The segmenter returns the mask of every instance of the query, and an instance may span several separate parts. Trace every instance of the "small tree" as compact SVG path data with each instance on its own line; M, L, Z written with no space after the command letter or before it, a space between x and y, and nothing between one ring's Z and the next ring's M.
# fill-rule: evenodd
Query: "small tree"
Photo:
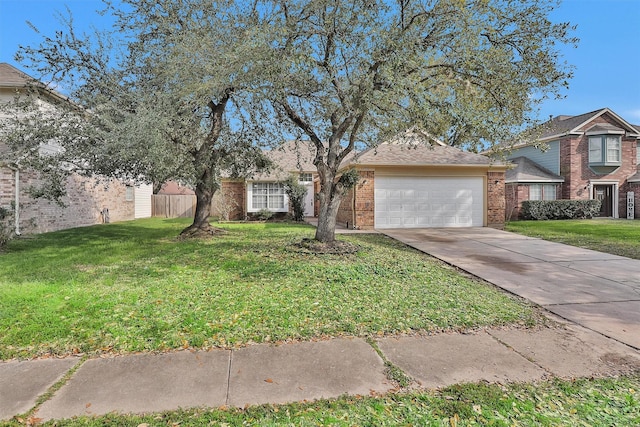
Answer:
M304 205L307 192L307 188L298 182L297 176L291 175L284 183L285 191L292 206L293 214L293 220L300 222L304 220Z

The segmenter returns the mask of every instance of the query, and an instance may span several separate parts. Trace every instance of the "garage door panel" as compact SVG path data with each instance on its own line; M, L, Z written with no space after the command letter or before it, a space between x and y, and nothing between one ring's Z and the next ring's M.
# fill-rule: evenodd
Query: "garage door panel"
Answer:
M484 181L481 177L376 177L375 184L375 228L453 227L482 226L484 221L484 193L483 189Z

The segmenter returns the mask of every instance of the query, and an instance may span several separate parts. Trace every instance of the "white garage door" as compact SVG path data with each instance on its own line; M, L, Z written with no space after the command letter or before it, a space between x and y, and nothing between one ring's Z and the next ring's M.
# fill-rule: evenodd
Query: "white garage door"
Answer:
M381 177L375 176L375 228L463 227L480 226L484 225L483 177Z

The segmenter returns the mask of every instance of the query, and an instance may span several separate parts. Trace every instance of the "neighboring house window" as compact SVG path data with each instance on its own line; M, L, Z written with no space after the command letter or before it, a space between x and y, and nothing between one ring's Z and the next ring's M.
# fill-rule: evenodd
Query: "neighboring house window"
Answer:
M530 184L529 187L529 200L556 200L556 185L552 184Z
M640 166L640 142L637 143L636 158L636 166Z
M125 201L134 201L134 187L132 186L126 186Z
M284 186L279 183L252 183L252 208L258 210L262 209L277 210L281 210L285 208L285 195Z
M620 164L621 160L621 142L619 136L614 136L608 135L606 136L595 136L589 137L589 163L597 165L609 165Z
M299 176L299 182L311 182L313 181L312 174L310 173L300 173Z

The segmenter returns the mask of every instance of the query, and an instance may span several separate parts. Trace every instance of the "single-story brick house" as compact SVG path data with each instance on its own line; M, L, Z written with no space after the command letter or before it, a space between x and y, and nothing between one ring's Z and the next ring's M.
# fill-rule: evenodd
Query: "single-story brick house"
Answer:
M640 126L633 125L608 108L604 108L576 116L557 116L542 125L537 132L537 140L516 144L507 158L516 166L506 172L506 209L507 219L517 219L523 200L546 200L565 199L574 200L597 199L602 201L600 216L615 218L640 217Z
M0 206L13 212L16 233L38 233L101 223L107 220L114 222L151 216L151 204L152 186L148 185L137 186L114 179L100 179L73 174L68 177L66 184L66 196L62 198L63 205L41 198L33 198L28 191L29 187L38 185L39 177L35 171L25 169L11 159L7 145L0 139ZM10 102L14 96L27 86L35 82L38 88L38 97L42 104L49 108L65 100L63 96L39 84L31 77L7 63L0 63L0 102ZM54 146L43 148L55 150Z
M483 226L502 227L505 219L504 192L505 164L491 161L488 157L451 147L419 131L409 130L393 140L345 158L341 170L356 169L361 177L359 183L343 200L337 218L337 222L350 228L368 229L379 228L455 227ZM286 213L290 208L281 181L293 172L309 188L305 212L307 216L317 215L318 207L313 194L318 191L317 172L312 162L314 147L307 142L290 142L268 153L277 166L270 172L257 175L247 180L224 180L217 202L224 196L238 208L229 219L238 219L253 215L263 209Z

